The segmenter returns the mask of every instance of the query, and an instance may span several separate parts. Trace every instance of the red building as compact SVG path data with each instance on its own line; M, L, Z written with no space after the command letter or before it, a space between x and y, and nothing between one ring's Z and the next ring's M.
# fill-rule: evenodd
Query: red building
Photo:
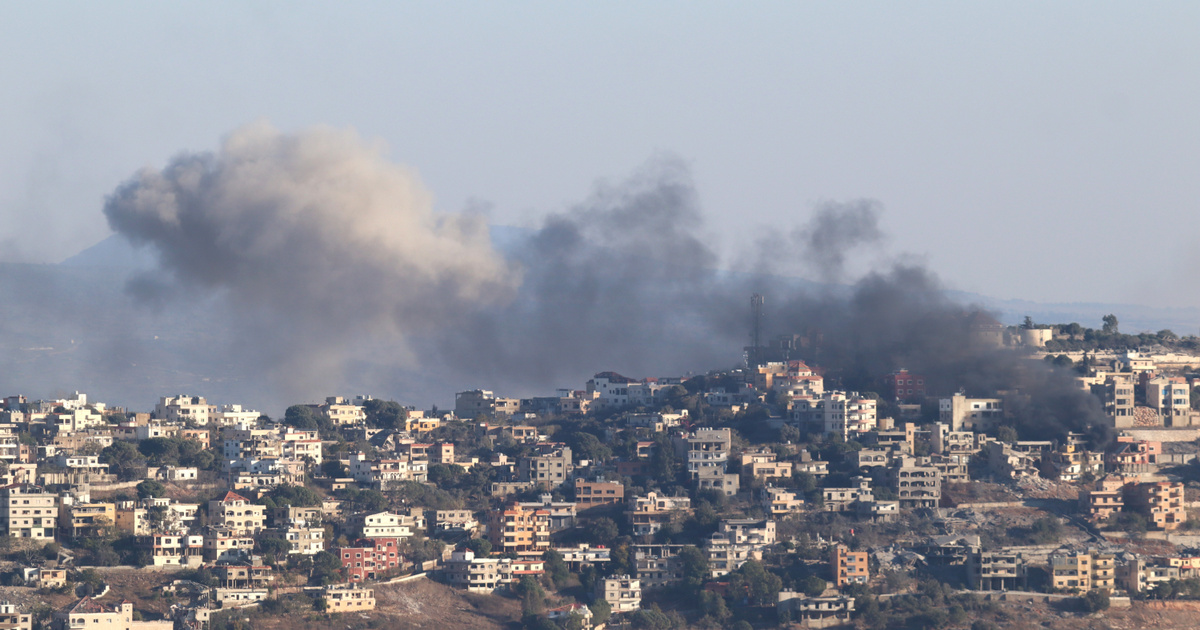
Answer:
M924 376L911 374L905 369L901 369L885 377L885 383L894 400L900 402L919 401L926 397L925 380Z
M377 579L387 572L400 568L401 558L398 550L399 538L376 538L355 540L354 546L341 548L336 551L351 583Z

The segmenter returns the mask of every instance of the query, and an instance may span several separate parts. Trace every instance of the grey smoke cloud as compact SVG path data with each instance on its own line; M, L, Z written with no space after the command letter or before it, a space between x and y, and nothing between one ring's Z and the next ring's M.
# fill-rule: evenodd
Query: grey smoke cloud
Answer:
M495 251L480 214L436 215L416 178L350 132L322 129L287 135L258 124L235 131L215 153L183 153L161 170L145 169L113 193L104 210L114 230L158 252L159 270L129 283L135 294L175 306L196 292L218 296L231 323L236 351L274 379L273 386L305 398L347 385L415 401L481 386L513 395L543 395L558 387L579 387L592 373L612 369L632 376L673 375L736 366L748 341L750 293L767 295L767 333L802 335L799 356L825 369L831 386L864 391L878 388L878 377L902 366L926 375L937 391L1019 389L1028 397L1013 400L1019 424L1037 436L1086 427L1098 420L1098 406L1064 376L1041 364L1031 365L1010 351L978 345L971 331L982 309L949 301L935 274L914 262L889 263L847 284L839 284L852 254L882 241L877 201L823 202L808 221L760 244L753 257L763 262L754 273L724 272L704 230L703 213L687 166L677 158L659 155L622 182L600 185L581 203L546 216L539 227L509 240L506 258ZM803 268L820 283L786 277L781 271Z
M353 131L320 128L285 134L265 124L253 124L231 132L216 152L181 153L162 169L145 168L111 194L103 209L111 227L134 243L155 250L161 266L156 276L136 278L129 287L142 298L164 297L177 302L195 291L221 293L235 320L236 348L289 389L330 386L347 360L363 347L390 347L393 360L403 361L410 336L441 328L466 309L508 301L519 283L519 273L491 248L486 224L480 216L434 214L430 195L412 172L385 159L382 146L362 141Z

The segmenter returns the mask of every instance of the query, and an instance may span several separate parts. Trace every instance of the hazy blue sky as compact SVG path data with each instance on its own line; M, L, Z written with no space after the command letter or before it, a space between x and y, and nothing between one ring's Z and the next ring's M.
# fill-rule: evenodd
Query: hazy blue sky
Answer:
M0 260L58 262L110 234L100 211L104 196L141 165L161 165L176 151L215 148L222 135L260 117L288 130L319 124L350 126L389 143L391 158L417 169L445 211L487 203L494 223L521 225L583 197L598 179L619 179L658 152L673 152L691 164L712 233L732 249L771 228L798 222L816 200L870 197L882 202L891 251L921 255L952 287L1007 298L1200 306L1197 242L1200 223L1200 3L1005 2L934 3L392 3L2 3L0 12Z

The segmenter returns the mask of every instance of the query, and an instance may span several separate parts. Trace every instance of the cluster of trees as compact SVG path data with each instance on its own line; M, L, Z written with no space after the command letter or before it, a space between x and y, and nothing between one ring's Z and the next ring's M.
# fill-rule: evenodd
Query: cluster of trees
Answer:
M99 452L100 460L109 465L111 473L116 475L120 481L128 481L146 477L146 467L176 466L193 467L203 470L214 470L219 468L221 462L211 450L204 449L199 442L180 438L152 438L135 443L127 441L117 441Z

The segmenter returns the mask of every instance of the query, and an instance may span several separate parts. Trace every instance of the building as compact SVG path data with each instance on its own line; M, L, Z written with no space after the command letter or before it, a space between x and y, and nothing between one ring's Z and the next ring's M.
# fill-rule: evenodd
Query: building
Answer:
M854 552L850 551L845 545L835 544L830 551L830 565L834 576L835 586L841 588L850 584L866 584L869 579L869 572L868 555L866 551Z
M1125 486L1125 503L1128 508L1144 515L1153 528L1168 531L1177 529L1187 518L1184 503L1184 490L1182 482L1165 482L1145 483Z
M19 486L0 487L0 534L14 538L25 538L54 541L58 517L58 504L56 495L41 492L39 488L27 485Z
M776 541L776 523L772 518L760 519L747 518L749 519L724 519L720 521L718 532L737 544L773 545Z
M924 400L926 395L925 380L924 376L911 374L903 368L887 376L884 380L887 390L896 402L911 402Z
M644 497L631 497L628 503L627 515L633 526L634 535L642 536L655 534L667 523L671 522L672 518L681 517L691 513L691 499L685 496L681 497L672 497L660 495L655 492L650 492Z
M939 402L939 422L948 425L953 432L968 431L975 432L982 431L998 422L1003 416L1003 405L1001 400L997 398L967 398L963 393L958 393L949 398L942 398Z
M804 510L804 499L792 490L768 486L761 489L759 493L759 499L762 506L775 516L780 516Z
M720 577L738 569L750 559L761 560L763 545L733 542L726 534L717 533L705 541L703 549L708 561L709 571L707 578L712 579Z
M191 422L198 425L205 425L209 423L210 415L216 413L216 407L208 404L205 398L182 395L162 397L155 407L154 417L158 419L173 422Z
M356 584L326 585L322 591L326 606L324 612L333 613L356 612L374 610L376 602L373 595L373 590L361 588Z
M790 591L781 591L778 595L777 612L781 615L786 612L791 620L806 628L838 627L850 624L855 608L855 599L847 596L819 597L808 597L802 593Z
M361 582L365 580L376 580L388 573L399 570L402 560L399 551L400 540L396 538L377 538L369 540L357 540L350 546L337 549L335 551L350 582Z
M456 549L445 563L441 575L446 583L476 593L492 593L520 580L524 576L536 576L544 573L544 562L540 559L528 559L514 560L507 558L476 558L472 551L465 549Z
M905 456L899 461L899 465L892 470L893 483L900 503L900 508L938 507L941 496L941 475L936 467L928 465L921 465L917 460Z
M488 536L493 548L493 553L499 555L513 553L519 556L541 556L550 546L550 515L548 510L527 508L512 502L508 507L489 513Z
M359 533L361 538L368 539L379 537L404 539L412 536L413 522L411 517L385 512L363 515L354 520L360 523Z
M222 498L210 501L208 511L209 523L215 526L228 528L234 532L252 536L265 529L265 506L254 504L247 498L230 491L225 494Z
M32 630L32 615L28 613L20 611L16 605L6 602L0 604L0 630Z
M116 513L114 503L82 503L62 506L59 511L59 523L63 533L71 538L92 537L102 536L111 533L115 527Z
M75 604L65 609L54 612L52 616L52 627L56 630L173 630L173 621L134 621L133 603L126 601L110 604L103 604L89 597L84 597Z
M1080 492L1080 498L1081 508L1093 522L1105 520L1124 509L1124 480L1119 477L1110 475L1097 481L1093 489Z
M710 490L720 492L727 496L734 496L740 491L740 475L727 473L721 467L704 467L699 470L697 481L697 488L701 491Z
M571 449L566 446L559 446L538 454L529 456L521 459L519 467L520 480L532 482L537 486L546 489L556 488L571 479L574 467Z
M494 418L501 419L509 417L518 412L520 408L520 400L512 398L500 398L495 396L494 392L487 390L471 390L455 394L455 417L471 420L481 416L490 419Z
M613 613L633 612L640 609L642 590L640 581L636 578L626 575L607 577L599 582L596 589L596 598L605 600L610 606Z
M778 462L776 453L765 448L755 451L743 452L741 459L742 473L752 479L758 479L766 481L771 481L779 479L791 479L793 472L793 462Z
M972 548L967 557L967 571L969 588L976 590L1020 590L1026 588L1027 568L1026 561L1019 552L1000 551L983 551L978 548Z
M851 480L858 485L844 488L832 487L822 488L822 506L824 511L837 512L852 511L856 502L869 502L875 499L868 479L861 477L856 477Z
M576 501L580 510L585 510L593 508L620 504L624 502L625 494L625 489L623 484L616 482L610 482L602 480L588 481L577 479L574 484Z
M682 563L678 555L680 550L686 545L678 544L633 545L638 580L645 590L649 590L669 585L682 580L683 575Z
M689 434L679 435L672 438L676 454L685 462L686 468L692 479L698 479L703 468L717 468L724 474L731 446L731 433L729 428L714 429L710 428L700 428Z
M1111 591L1114 587L1115 575L1114 554L1073 552L1069 553L1056 553L1049 556L1053 588L1083 592L1095 589Z
M876 400L861 395L857 392L827 391L817 396L802 396L792 400L792 418L795 423L823 433L840 435L847 440L876 429L878 425Z
M1090 385L1091 392L1100 399L1111 425L1116 428L1126 428L1134 426L1134 418L1135 396L1134 388L1135 376L1131 373L1111 373L1104 376L1103 382Z

